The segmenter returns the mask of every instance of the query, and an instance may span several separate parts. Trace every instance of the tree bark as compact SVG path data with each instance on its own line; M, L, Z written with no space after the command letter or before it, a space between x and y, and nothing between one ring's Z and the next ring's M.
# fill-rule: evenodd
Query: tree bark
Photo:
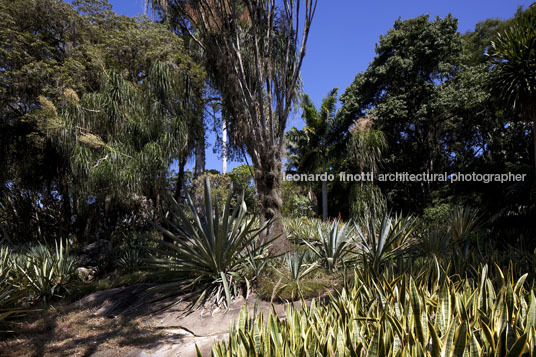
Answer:
M227 126L225 120L222 120L222 174L226 174L227 172Z
M254 171L260 209L260 222L261 226L268 222L269 226L262 234L261 238L264 240L269 239L274 239L269 249L273 255L277 255L292 251L292 247L285 233L282 214L281 183L282 165L275 155L262 155L259 162L260 166L256 166Z
M195 162L194 177L196 178L200 176L204 173L205 169L206 160L205 151L205 142L204 129L203 129L196 141L195 146Z
M323 221L327 221L328 217L328 198L327 181L323 180L325 181L322 181L322 217Z
M179 160L178 167L179 165L179 170L177 179L176 183L175 192L174 198L178 201L180 201L180 199L184 182L186 160L186 159L187 158L181 157Z

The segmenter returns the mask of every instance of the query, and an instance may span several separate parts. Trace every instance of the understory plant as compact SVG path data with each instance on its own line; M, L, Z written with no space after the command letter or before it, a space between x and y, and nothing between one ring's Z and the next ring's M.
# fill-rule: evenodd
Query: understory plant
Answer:
M68 244L61 241L56 241L54 249L44 244L35 245L20 251L15 251L6 246L0 246L0 332L5 332L5 323L10 321L12 316L34 311L37 303L45 304L54 298L63 297L69 293L68 285L75 276L76 266L76 260L69 252Z
M279 281L274 285L271 301L283 290L286 290L286 295L292 300L299 298L302 293L309 293L307 285L302 284L305 278L313 272L318 266L317 262L308 263L304 261L307 253L302 251L298 251L293 254L286 253L284 258L285 264L283 271L279 270L278 272L280 276Z
M9 258L9 248L5 247L0 247L0 324L11 315L18 311L12 306L17 299L17 292L13 287L11 283L10 274L12 269Z
M54 249L44 244L32 246L22 253L12 254L11 263L13 265L12 276L12 284L15 289L24 293L26 302L31 304L38 301L45 303L56 297L60 297L68 292L68 283L76 276L76 258L70 254L68 244L60 240L55 242Z
M480 213L477 209L465 206L459 206L451 207L444 205L441 219L433 220L421 222L420 247L422 252L426 255L434 255L440 257L444 257L450 254L456 249L462 252L466 258L469 254L469 249L472 244L477 242L477 233L483 225L482 217Z
M323 232L329 232L330 228L330 224L317 218L303 217L289 217L284 219L284 223L288 238L295 243L300 243L304 240L311 241L319 241L320 237L318 228L320 226Z
M337 218L332 223L327 234L323 231L322 226L318 224L318 232L320 239L318 242L309 242L306 240L303 241L314 253L326 268L329 272L333 272L341 265L348 261L352 257L353 240L351 235L353 230L348 223L341 224Z
M139 270L144 267L146 263L146 259L145 254L143 247L128 247L122 252L117 261L117 266L122 270L120 271L131 273Z
M536 298L533 290L526 287L524 274L516 281L510 271L501 271L498 267L494 278L488 274L488 265L478 267L478 280L452 279L442 273L444 267L437 264L430 264L417 276L384 274L372 279L361 279L369 274L356 272L353 288L343 290L324 304L314 301L300 310L289 305L284 320L271 312L267 315L259 314L250 315L246 306L243 309L236 324L232 324L228 340L213 345L213 356L396 356L536 356Z
M232 296L239 294L243 284L249 285L246 279L248 265L247 261L264 259L263 252L270 241L260 242L259 235L267 226L259 227L255 225L256 219L248 214L243 194L232 205L234 192L232 182L223 209L219 207L217 200L211 193L210 181L207 175L205 182L204 205L197 206L186 191L186 204L182 207L173 197L169 197L170 209L163 217L164 225L154 223L167 239L160 242L162 247L155 249L155 256L151 262L152 267L160 271L175 273L176 279L152 289L163 293L165 297L174 296L193 299L193 306L212 298L218 304L230 305Z
M477 209L466 206L455 206L449 218L449 231L453 244L455 244L462 248L465 254L467 255L472 236L482 225L481 216Z
M355 225L359 241L358 248L361 252L361 258L362 264L366 265L373 274L378 274L385 263L403 253L410 245L411 234L415 220L411 217L404 217L398 214L392 215L386 211L379 221L374 214L365 217L361 223Z

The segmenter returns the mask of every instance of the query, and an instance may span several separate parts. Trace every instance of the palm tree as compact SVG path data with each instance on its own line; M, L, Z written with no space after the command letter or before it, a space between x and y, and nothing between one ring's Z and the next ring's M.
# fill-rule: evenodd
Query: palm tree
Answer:
M336 115L337 89L336 87L329 92L327 97L323 101L319 112L317 110L308 95L304 95L302 106L303 112L302 116L306 124L302 131L293 127L286 135L287 148L290 154L287 158L287 167L293 167L300 172L307 173L315 173L328 172L330 165L329 157L334 143L336 126ZM328 213L328 197L327 180L322 180L322 219L327 221Z
M500 93L505 102L521 113L522 120L526 122L533 121L535 171L536 169L536 7L534 3L529 9L515 18L511 26L497 36L496 40L492 42L491 58L493 62L494 80L493 85Z

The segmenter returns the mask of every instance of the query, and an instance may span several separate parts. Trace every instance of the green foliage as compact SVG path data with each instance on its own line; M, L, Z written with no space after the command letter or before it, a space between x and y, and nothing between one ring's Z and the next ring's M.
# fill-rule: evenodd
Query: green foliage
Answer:
M489 54L494 64L493 69L496 75L494 79L496 87L499 88L502 97L511 105L515 108L531 112L532 119L535 120L534 116L536 109L532 108L536 97L536 8L535 6L514 18L511 24L492 41L492 49Z
M255 191L252 181L250 167L244 164L236 167L230 172L226 174L221 174L215 170L209 170L199 176L193 180L192 185L193 198L196 203L201 203L204 196L204 183L207 176L210 181L213 198L221 202L225 201L228 195L231 182L234 188L232 203L236 204L239 195L243 193L245 202L250 213L257 212L257 206Z
M143 249L139 247L129 247L123 251L117 262L118 267L124 272L133 272L138 271L147 265L147 257Z
M315 108L314 104L308 95L304 95L302 103L303 117L305 125L301 131L294 127L289 130L285 135L285 140L287 148L287 171L291 171L303 174L311 174L329 172L338 156L333 154L344 135L343 129L338 125L338 121L336 117L337 92L337 88L333 88L323 100L319 111ZM328 189L326 182L321 185L317 183L312 186L317 196L321 196L323 200L327 199ZM323 219L327 219L327 213L324 208L324 204L322 200L322 214ZM294 198L296 200L300 198L299 196Z
M466 257L468 255L471 244L476 244L478 237L476 233L481 229L484 223L481 213L477 209L466 206L453 206L449 204L441 204L426 209L418 224L417 230L420 234L421 248L424 254L440 257L444 257L451 253L453 249L461 249Z
M336 111L337 93L337 89L332 89L324 100L318 112L309 96L305 95L302 102L303 116L305 123L304 129L299 130L294 127L286 134L286 141L289 152L288 159L288 167L292 168L301 173L319 173L325 171L329 166L328 156L336 139L336 134L334 131L336 123L335 117Z
M371 128L360 128L360 123L358 122L347 144L349 154L354 165L358 166L362 172L364 171L377 172L382 159L383 154L387 149L387 143L385 135L379 130Z
M422 215L421 219L425 225L431 225L443 227L448 223L449 217L451 214L453 209L452 205L447 203L439 204L425 208Z
M314 252L314 254L318 257L329 272L333 272L350 260L352 253L353 243L352 234L352 230L349 223L342 223L337 219L332 222L328 235L324 232L321 225L318 225L318 233L321 240L309 243L307 240L302 241Z
M192 198L196 204L202 204L205 196L205 184L207 179L210 181L210 187L211 197L213 201L225 202L225 201L229 194L231 192L233 205L236 204L237 197L236 193L229 190L231 183L233 183L233 187L236 187L229 175L224 175L217 173L205 172L194 180L192 184Z
M502 21L496 18L490 18L476 24L474 31L470 31L462 35L464 49L464 53L468 58L468 64L475 65L485 63L490 59L486 55L491 45L491 42L498 33L504 31L506 27L510 24L511 20Z
M73 172L90 190L106 187L108 194L127 192L144 194L153 198L156 191L164 186L165 173L173 158L178 157L185 143L188 109L181 104L175 104L174 98L181 95L181 73L167 63L155 61L146 71L143 82L139 84L128 80L126 76L114 70L108 71L102 76L101 91L82 96L80 102L68 107L59 118L61 128L57 133L59 142L69 153ZM177 45L177 51L181 51L181 47Z
M167 22L175 25L177 30L191 29L194 22L195 31L189 32L190 37L202 50L211 83L221 96L222 114L232 143L245 149L253 165L261 218L261 222L273 221L265 234L274 239L271 249L275 254L289 251L291 247L284 233L281 210L280 186L284 145L284 136L287 119L299 98L299 73L305 54L306 43L316 7L316 1L306 0L300 4L292 1L278 2L261 2L249 0L238 2L229 2L222 6L214 6L211 0L184 2L161 0L148 1ZM233 26L221 26L224 22Z
M268 301L294 301L302 299L316 298L325 294L333 289L340 287L341 283L341 277L330 273L320 267L318 263L311 259L308 251L298 251L292 256L286 256L272 260L270 266L258 279L255 288L257 296L263 300Z
M36 239L66 239L72 232L82 239L94 233L106 236L123 217L122 208L130 212L138 208L136 204L142 194L150 205L158 205L159 193L166 184L166 172L171 162L179 156L186 156L191 149L186 141L188 131L197 128L202 105L202 90L204 86L204 71L193 59L180 38L172 33L166 25L158 24L143 16L131 18L114 14L107 0L74 1L80 13L67 2L56 0L16 0L0 3L0 33L3 40L0 46L0 67L2 71L0 90L0 107L3 113L0 122L1 151L0 162L0 230L20 242Z
M53 249L41 244L30 247L27 251L21 254L14 254L11 264L14 264L14 275L12 279L13 285L17 290L25 292L27 301L31 303L38 301L48 302L55 297L61 297L64 293L68 292L68 283L75 277L76 267L76 261L74 256L70 255L68 244L64 245L63 241L55 242L55 249Z
M316 209L315 203L308 197L307 189L299 185L292 181L283 181L281 190L283 204L282 211L284 217L311 217L315 215Z
M187 196L187 216L185 210L170 196L170 210L163 218L166 223L166 227L155 224L171 242L163 241L162 248L156 249L157 256L152 261L152 266L163 271L176 273L176 280L160 286L156 290L165 292L166 296L175 295L184 297L185 291L197 299L194 304L213 297L218 304L223 301L229 306L232 297L240 292L246 273L247 256L263 260L262 251L271 241L255 244L259 235L266 227L254 227L255 219L247 217L247 210L243 195L232 208L233 188L231 183L223 209L219 206L217 198L214 200L208 175L205 179L204 206L196 206L188 193Z
M318 262L309 263L305 262L306 252L300 252L298 251L293 254L287 253L285 254L284 259L285 266L283 268L276 271L279 278L273 287L272 294L269 301L272 301L277 296L281 299L287 299L293 301L298 299L304 296L308 296L316 290L311 286L310 281L311 280L305 279L310 275L318 268Z
M243 164L235 167L229 174L229 175L235 184L238 191L244 190L244 195L247 205L254 211L256 210L255 193L255 187L253 183L253 168L249 165Z
M16 314L19 310L14 306L20 296L14 288L13 288L10 275L12 266L9 256L10 253L8 248L0 245L0 327L4 319L5 320L11 315Z
M481 216L478 209L473 208L466 206L456 206L453 210L450 216L449 223L449 231L452 236L454 241L458 242L462 242L466 240L470 234L478 230L481 224Z
M20 251L13 251L4 246L0 246L0 321L13 314L30 311L24 308L40 302L47 303L58 297L65 297L69 292L68 286L75 276L76 270L75 257L70 254L68 246L61 241L56 241L54 248L42 244L31 246Z
M17 243L45 236L51 239L67 236L58 233L58 227L63 228L67 220L63 218L62 211L67 205L66 200L59 200L53 193L60 191L61 198L65 196L65 188L69 181L66 158L51 146L44 129L45 116L55 112L53 103L62 93L66 85L82 91L89 83L93 68L85 67L87 62L76 63L71 56L74 51L74 45L85 46L88 39L86 23L67 2L56 0L16 0L0 2L0 66L2 73L0 80L0 152L0 231ZM88 68L81 74L79 68ZM39 237L38 229L44 233Z
M290 277L293 281L298 282L313 271L317 266L316 262L308 265L304 264L304 259L306 255L306 252L297 252L293 254L289 253L285 254L285 261L290 273Z
M319 225L326 236L330 230L331 226L329 222L325 222L317 218L299 217L294 218L286 218L284 222L287 233L289 238L296 244L301 244L305 240L312 242L316 242L321 240L321 236L319 234Z
M354 219L358 220L365 216L373 214L378 215L385 211L387 207L386 200L379 187L369 183L361 185L357 184L352 187L350 197L351 205L351 214Z
M522 120L528 123L532 121L533 126L534 154L534 170L536 171L536 50L536 7L534 3L530 8L516 17L508 28L498 35L492 43L492 50L490 55L493 63L492 70L494 74L492 82L493 87L499 92L506 104L512 106L514 110L520 111Z
M245 277L251 281L260 279L259 278L267 268L271 259L274 258L270 254L268 250L269 246L262 243L262 241L257 239L252 242L251 245L247 246L246 249L247 254L245 258L247 265ZM247 273L249 270L250 274Z
M487 355L518 356L525 351L529 354L536 349L536 299L533 291L526 288L525 281L526 275L514 281L510 271L505 274L499 269L495 279L488 271L488 265L478 268L478 280L462 280L454 281L442 274L434 275L434 270L442 271L439 265L430 264L415 278L407 275L383 276L373 280L362 279L360 272L356 272L353 288L331 297L328 303L322 304L315 301L299 310L290 305L283 320L272 313L249 316L247 307L243 308L236 324L232 325L228 340L213 345L213 355L219 356L287 355L392 356L480 356Z
M448 146L444 146L442 141L450 130L457 129L449 124L448 110L441 110L444 101L441 97L442 92L459 71L462 58L462 46L461 37L457 30L457 20L451 16L433 19L424 15L412 19L395 21L394 26L381 37L376 47L376 56L365 72L359 74L341 97L343 104L338 114L348 128L364 120L372 122L373 130L382 130L379 136L372 131L358 130L349 143L357 162L365 167L374 163L381 152L386 164L384 173L407 172L443 172L448 162ZM389 200L389 204L397 209L401 208L415 210L430 199L430 187L406 182L384 182L382 188ZM386 143L380 138L384 135ZM372 145L375 149L368 149Z
M411 217L405 217L397 214L393 216L389 213L384 213L381 219L376 219L376 215L371 215L362 220L363 221L356 225L356 231L360 241L360 245L362 262L373 274L379 274L386 262L404 253L409 246L415 219Z

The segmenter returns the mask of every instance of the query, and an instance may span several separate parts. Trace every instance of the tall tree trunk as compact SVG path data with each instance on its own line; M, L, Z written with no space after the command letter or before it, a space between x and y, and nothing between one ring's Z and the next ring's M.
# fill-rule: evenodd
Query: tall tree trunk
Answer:
M206 160L205 151L205 138L204 127L200 133L196 141L195 146L195 162L194 177L196 178L200 176L204 173L205 169Z
M227 126L225 120L222 120L222 174L226 174L227 172Z
M179 201L181 196L182 190L184 184L185 168L186 162L186 158L181 156L179 159L179 164L178 162L179 170L178 175L176 183L175 192L174 198L178 201Z
M328 217L328 198L327 181L323 180L322 183L322 217L323 221L327 221Z
M275 255L291 251L292 247L286 236L284 228L282 213L281 184L282 164L276 155L271 155L267 152L260 156L260 161L254 169L255 178L260 208L260 220L261 226L267 222L271 221L267 229L262 234L262 239L274 239L270 247L271 253Z

